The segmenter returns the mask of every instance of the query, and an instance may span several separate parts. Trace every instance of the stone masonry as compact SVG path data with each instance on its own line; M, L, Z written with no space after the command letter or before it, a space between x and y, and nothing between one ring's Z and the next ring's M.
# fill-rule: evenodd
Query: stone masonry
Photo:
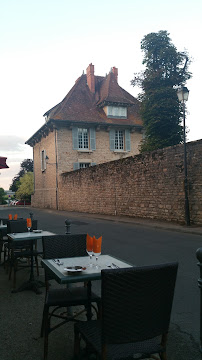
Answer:
M110 162L64 174L59 176L58 190L58 208L61 210L117 215L172 221L183 223L185 222L184 199L184 174L183 145L177 145L175 146ZM187 152L189 195L190 213L191 223L195 224L202 225L202 140L187 143Z

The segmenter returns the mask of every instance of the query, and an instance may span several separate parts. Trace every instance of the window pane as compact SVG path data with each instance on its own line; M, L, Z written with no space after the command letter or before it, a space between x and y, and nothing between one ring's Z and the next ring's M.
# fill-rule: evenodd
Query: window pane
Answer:
M124 150L124 132L121 130L116 130L115 133L115 149L120 150Z
M119 131L119 149L123 150L124 148L123 143L124 145L123 138L123 131Z
M78 140L79 148L82 149L88 149L88 129L86 129L78 128Z
M108 116L113 117L122 117L127 118L127 109L126 107L114 106L108 106L108 113L107 111Z
M83 168L88 168L90 165L90 163L79 163L79 167L80 169Z

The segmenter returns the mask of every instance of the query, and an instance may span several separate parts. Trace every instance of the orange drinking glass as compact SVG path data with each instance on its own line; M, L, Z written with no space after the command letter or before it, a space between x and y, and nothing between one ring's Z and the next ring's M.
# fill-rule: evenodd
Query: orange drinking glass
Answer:
M31 218L27 218L27 228L29 232L31 229L32 223Z
M89 234L87 234L86 241L86 250L88 254L90 257L90 262L88 266L91 267L93 266L92 262L93 248L93 237L89 236Z
M8 219L11 220L12 220L12 214L8 214Z
M96 268L100 267L98 265L98 257L101 253L101 252L102 236L97 239L96 240L95 236L93 236L93 254L95 255L96 259Z

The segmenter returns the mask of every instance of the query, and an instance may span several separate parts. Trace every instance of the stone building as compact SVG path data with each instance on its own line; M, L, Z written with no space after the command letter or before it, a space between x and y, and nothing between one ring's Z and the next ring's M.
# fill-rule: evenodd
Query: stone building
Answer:
M142 139L142 133L143 127L141 118L139 112L139 101L118 85L118 69L113 67L108 75L104 77L94 75L94 65L90 64L87 69L85 74L81 75L76 81L74 86L60 103L49 110L44 114L45 120L44 124L26 143L33 147L34 170L35 180L35 189L32 198L32 202L33 206L54 208L58 209L59 178L61 174L94 165L131 156L139 153L139 146Z

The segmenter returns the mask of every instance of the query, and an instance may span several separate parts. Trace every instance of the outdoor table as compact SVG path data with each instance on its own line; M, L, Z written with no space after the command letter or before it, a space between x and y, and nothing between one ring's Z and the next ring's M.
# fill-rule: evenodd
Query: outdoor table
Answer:
M21 241L30 241L30 256L31 260L30 269L30 276L28 281L24 283L17 289L12 291L14 293L19 292L25 290L32 290L36 292L36 294L40 294L41 293L39 289L39 287L44 286L44 285L45 284L40 281L35 279L34 275L33 260L33 245L35 240L39 240L40 239L44 236L48 236L55 235L54 233L46 231L36 232L32 231L34 232L15 233L7 234L12 243L16 244Z
M100 255L98 259L98 270L95 266L89 267L89 256L79 257L64 258L60 259L61 266L54 262L54 259L42 260L42 265L51 275L59 284L69 284L79 282L87 282L88 303L87 312L87 317L89 321L91 318L91 281L96 280L101 280L101 270L105 269L109 269L117 267L118 268L123 268L132 267L132 265L115 257L108 255ZM64 268L74 267L72 266L81 266L86 269L80 272L70 273L64 270Z

